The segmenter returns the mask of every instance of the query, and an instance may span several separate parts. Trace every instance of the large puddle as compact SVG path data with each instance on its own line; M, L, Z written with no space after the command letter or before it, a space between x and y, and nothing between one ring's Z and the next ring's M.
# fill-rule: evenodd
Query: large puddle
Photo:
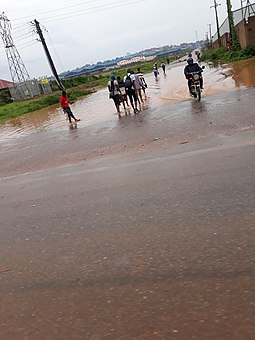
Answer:
M246 60L232 64L232 76L236 86L239 87L245 86L246 87L255 87L255 58L252 58L254 59Z
M235 90L238 87L255 87L255 58L228 65L220 66L216 68L207 64L204 73L204 79L205 85L204 96L214 94ZM187 90L186 81L183 74L183 70L186 63L181 62L167 66L165 77L161 71L156 81L152 73L145 76L148 85L147 94L146 108L155 108L164 103L173 104L185 100L189 98ZM16 138L30 133L34 133L50 129L59 130L66 129L68 124L65 116L59 106L55 105L11 120L5 124L0 126L0 141ZM75 115L81 119L80 126L87 126L106 121L116 121L117 119L113 103L108 97L108 92L105 88L95 93L78 101L71 107Z

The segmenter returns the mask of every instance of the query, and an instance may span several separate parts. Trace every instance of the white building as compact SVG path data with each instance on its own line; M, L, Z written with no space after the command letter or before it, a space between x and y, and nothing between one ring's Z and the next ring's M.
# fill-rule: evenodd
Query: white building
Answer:
M148 61L150 61L154 60L156 56L144 57L145 56L141 56L137 57L134 57L130 59L124 60L121 61L116 64L120 67L132 64L137 63Z

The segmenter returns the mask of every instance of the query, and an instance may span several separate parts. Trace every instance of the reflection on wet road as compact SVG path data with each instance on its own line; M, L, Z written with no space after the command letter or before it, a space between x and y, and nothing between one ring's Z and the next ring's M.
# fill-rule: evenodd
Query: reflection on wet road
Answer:
M146 75L146 80L148 85L147 94L147 100L144 108L153 109L165 103L173 104L189 99L186 82L183 75L185 63L178 63L167 66L165 77L161 71L157 81L155 81L153 74ZM255 59L236 63L231 66L225 66L216 68L207 65L204 73L205 85L204 96L230 91L243 86L255 86ZM52 129L56 131L66 129L67 125L66 118L61 109L56 104L55 106L37 111L12 120L0 127L0 140L6 140L32 133ZM108 99L108 92L105 88L83 99L77 101L71 108L77 116L81 118L80 126L87 126L95 124L99 122L111 123L117 120L112 100Z
M238 339L253 340L255 295L254 286L254 208L255 204L254 113L255 100L254 89L232 91L236 86L230 68L206 68L206 89L201 103L188 98L186 84L182 71L184 64L167 70L167 76L159 78L158 82L148 75L148 108L137 115L132 114L118 119L107 91L103 90L75 103L74 111L82 120L77 129L70 131L61 110L55 108L40 111L18 119L2 128L1 134L7 141L1 144L0 154L1 208L0 236L1 242L0 285L0 340L143 340Z

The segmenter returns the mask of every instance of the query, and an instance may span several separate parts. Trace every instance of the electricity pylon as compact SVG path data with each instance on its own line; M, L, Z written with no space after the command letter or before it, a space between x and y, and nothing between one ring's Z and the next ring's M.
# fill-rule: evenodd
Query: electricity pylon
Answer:
M17 49L14 44L11 34L11 26L10 21L3 12L0 16L0 33L2 37L7 57L10 71L12 80L14 84L18 84L19 83L24 82L30 79L28 72L23 62Z

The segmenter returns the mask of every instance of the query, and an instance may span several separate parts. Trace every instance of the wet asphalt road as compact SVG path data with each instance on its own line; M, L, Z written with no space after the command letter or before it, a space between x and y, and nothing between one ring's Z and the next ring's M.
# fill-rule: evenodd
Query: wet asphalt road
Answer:
M15 141L3 143L0 154L1 164L1 224L0 228L1 250L0 271L9 270L0 274L0 339L57 339L88 339L92 340L111 339L254 339L255 328L254 255L255 212L254 149L255 140L254 127L254 89L244 89L224 95L207 96L201 104L189 101L174 105L164 105L154 110L145 110L137 117L125 117L119 122L80 128L61 134L51 132L31 134ZM154 136L161 139L153 141Z

